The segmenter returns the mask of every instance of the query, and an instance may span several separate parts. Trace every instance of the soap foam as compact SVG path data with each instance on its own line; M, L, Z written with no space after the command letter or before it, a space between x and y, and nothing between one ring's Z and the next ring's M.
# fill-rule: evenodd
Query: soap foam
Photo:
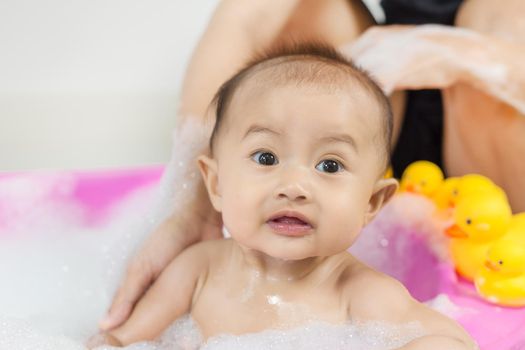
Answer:
M378 350L395 349L424 334L421 328L416 324L409 324L400 326L374 322L357 325L350 323L342 325L333 325L319 322L315 322L289 330L268 330L258 333L237 336L229 335L218 336L208 340L201 349L212 350L242 349L261 350L269 349L290 350L302 349L309 350L353 349L362 350Z
M380 350L395 349L424 334L421 328L415 323L398 326L381 323L367 323L359 325L354 325L350 323L343 325L332 325L320 322L310 323L300 327L288 330L267 330L262 332L242 335L222 335L210 338L204 343L198 327L191 317L187 315L178 320L163 333L159 340L135 343L122 348L105 345L94 348L96 350L113 350L117 349L134 350L239 350L243 349L258 350L294 350L298 349L307 350L335 350L340 349L365 350ZM0 317L0 350L22 350L26 349L53 350L83 350L87 349L81 342L59 335L51 336L37 330L20 320L5 318Z

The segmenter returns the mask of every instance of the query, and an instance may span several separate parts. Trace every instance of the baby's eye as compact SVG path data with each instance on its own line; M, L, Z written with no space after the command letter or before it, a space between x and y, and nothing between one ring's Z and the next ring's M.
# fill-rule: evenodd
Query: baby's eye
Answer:
M335 173L344 170L344 168L342 164L336 160L328 159L329 160L324 160L319 163L315 168L320 171L322 172Z
M269 166L276 165L278 162L277 158L273 153L265 151L259 151L255 153L250 157L255 161L255 162L262 165Z

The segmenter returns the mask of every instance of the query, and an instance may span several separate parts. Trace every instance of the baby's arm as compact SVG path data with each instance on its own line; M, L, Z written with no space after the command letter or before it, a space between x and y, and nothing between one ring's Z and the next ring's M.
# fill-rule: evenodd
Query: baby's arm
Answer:
M474 343L470 344L465 341L460 339L442 335L429 335L418 338L414 340L402 347L396 350L426 350L436 349L459 350L473 350L478 348Z
M402 324L417 322L423 327L425 335L415 339L397 350L473 350L479 348L462 327L453 320L433 310L413 299L403 285L396 280L375 272L365 273L367 277L359 278L361 286L354 284L354 288L362 291L352 307L358 319L373 320L380 320L391 323Z
M200 276L202 276L207 266L208 259L202 246L207 244L203 243L194 245L184 251L172 261L136 306L128 320L120 326L108 332L105 337L112 345L127 345L135 342L154 339L162 333L174 320L188 312L191 308L192 298Z
M413 321L417 321L421 323L428 335L415 339L398 350L430 350L434 349L461 350L471 350L478 349L478 347L468 334L453 320L437 312L414 300L409 296L410 300L406 301L406 311L404 317L407 322Z

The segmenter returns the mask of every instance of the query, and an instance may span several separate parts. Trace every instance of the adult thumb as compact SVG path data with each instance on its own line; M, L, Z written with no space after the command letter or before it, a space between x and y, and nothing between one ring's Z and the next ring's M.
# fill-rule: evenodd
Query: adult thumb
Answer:
M127 272L123 283L119 288L107 314L99 323L99 328L104 331L110 330L124 323L129 317L134 306L144 293L151 283L151 275L146 273L143 269L130 268Z

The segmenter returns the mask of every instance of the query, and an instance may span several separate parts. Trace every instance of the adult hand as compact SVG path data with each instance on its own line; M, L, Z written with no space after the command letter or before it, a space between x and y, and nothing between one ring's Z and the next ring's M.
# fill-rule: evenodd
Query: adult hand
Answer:
M207 196L204 186L200 183L195 199L184 208L184 213L174 213L169 217L154 231L138 253L131 261L122 283L117 292L107 315L99 324L100 329L107 331L114 328L126 321L135 305L164 269L179 253L192 244L207 239L222 238L222 224L219 214L215 212Z
M100 332L90 337L85 344L88 349L95 349L101 346L105 346L108 345L112 346L116 346L118 347L123 345L115 338L108 333L104 332Z
M512 42L505 41L493 36L483 35L467 29L434 25L412 26L394 25L373 28L364 33L357 42L340 48L343 52L353 57L359 65L370 71L381 84L387 93L397 90L434 88L441 89L448 88L458 83L465 83L499 99L520 110L525 110L525 71L521 62L525 59L525 52L522 46ZM513 84L507 82L512 78Z

